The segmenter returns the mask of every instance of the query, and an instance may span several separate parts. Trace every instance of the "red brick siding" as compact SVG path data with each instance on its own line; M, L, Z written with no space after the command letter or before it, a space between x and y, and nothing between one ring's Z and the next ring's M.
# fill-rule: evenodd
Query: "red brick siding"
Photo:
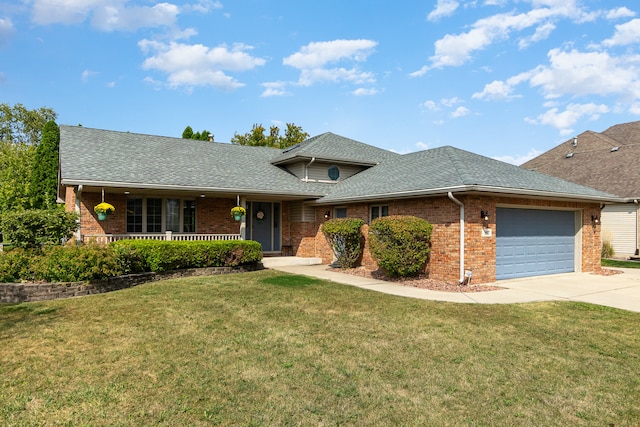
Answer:
M582 246L581 269L586 272L597 271L600 267L600 225L592 226L591 215L599 214L599 205L595 203L564 202L517 198L475 196L456 196L465 206L465 262L464 269L472 271L474 283L485 283L495 281L496 271L496 245L495 232L496 206L504 206L563 209L582 211ZM431 278L456 282L460 277L460 222L459 217L460 207L446 197L416 199L391 201L384 204L389 206L389 215L413 215L427 220L433 225L432 244L428 273ZM332 208L318 207L316 211L316 223L292 223L290 226L294 251L298 256L321 257L325 263L332 262L333 256L325 237L320 230L321 224L325 221L324 212ZM378 268L371 256L368 247L368 233L369 203L347 205L347 217L361 218L367 222L363 228L365 239L365 247L362 264L370 268ZM491 237L482 237L483 221L480 215L480 211L487 211L489 215L488 227L491 231Z

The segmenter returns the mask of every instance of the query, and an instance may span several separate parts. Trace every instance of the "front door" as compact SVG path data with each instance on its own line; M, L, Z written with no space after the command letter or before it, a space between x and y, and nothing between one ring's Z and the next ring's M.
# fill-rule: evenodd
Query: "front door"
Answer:
M281 250L280 203L276 202L263 202L251 201L249 205L247 221L247 226L249 233L249 239L259 242L262 246L263 252L276 252Z

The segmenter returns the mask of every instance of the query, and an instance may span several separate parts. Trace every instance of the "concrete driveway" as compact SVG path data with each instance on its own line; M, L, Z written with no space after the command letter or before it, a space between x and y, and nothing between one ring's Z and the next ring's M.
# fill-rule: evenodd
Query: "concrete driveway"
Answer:
M615 269L623 273L606 276L588 273L572 273L505 280L499 281L494 284L507 289L496 292L494 298L499 297L501 301L493 301L502 303L515 302L556 300L579 301L613 307L631 311L640 312L640 269ZM478 302L490 302L492 292L485 292L474 295Z

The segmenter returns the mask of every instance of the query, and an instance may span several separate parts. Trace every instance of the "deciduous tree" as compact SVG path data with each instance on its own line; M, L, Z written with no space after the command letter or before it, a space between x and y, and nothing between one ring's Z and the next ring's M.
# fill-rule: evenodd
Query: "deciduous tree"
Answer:
M262 124L254 124L251 131L241 135L235 133L231 140L232 144L251 146L263 146L283 149L295 145L303 141L310 136L308 133L303 131L302 128L292 123L287 123L284 137L280 133L280 129L276 126L271 126L269 130L269 135L265 135L266 130Z

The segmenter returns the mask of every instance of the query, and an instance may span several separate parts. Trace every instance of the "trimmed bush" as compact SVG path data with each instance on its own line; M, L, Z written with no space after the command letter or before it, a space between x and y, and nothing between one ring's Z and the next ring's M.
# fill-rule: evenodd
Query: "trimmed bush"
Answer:
M121 263L118 258L118 254L112 248L95 244L80 246L71 245L67 246L56 246L45 248L42 254L32 265L34 279L51 282L66 282L98 280L127 273L121 267Z
M33 251L20 248L17 248L10 251L5 251L0 254L0 283L10 283L22 280L32 280L33 274L31 267L37 258Z
M369 243L371 255L385 272L392 277L403 276L413 276L423 271L429 255L432 226L428 221L412 216L389 216L379 218L373 221L369 229Z
M10 242L14 247L31 248L40 248L44 245L60 245L63 240L70 238L78 226L77 220L78 218L77 214L56 208L48 210L25 210L21 211L4 213L0 219L0 230L2 230L4 241Z
M365 221L354 218L337 218L324 222L321 229L328 241L333 251L336 258L335 263L342 268L351 268L357 265L362 255L362 250L364 238L360 230Z
M257 262L262 259L262 250L259 242L243 240L227 241L166 241L144 240L120 240L109 245L120 255L123 266L133 273L147 271L160 272L170 270L188 268L217 267L230 267Z

